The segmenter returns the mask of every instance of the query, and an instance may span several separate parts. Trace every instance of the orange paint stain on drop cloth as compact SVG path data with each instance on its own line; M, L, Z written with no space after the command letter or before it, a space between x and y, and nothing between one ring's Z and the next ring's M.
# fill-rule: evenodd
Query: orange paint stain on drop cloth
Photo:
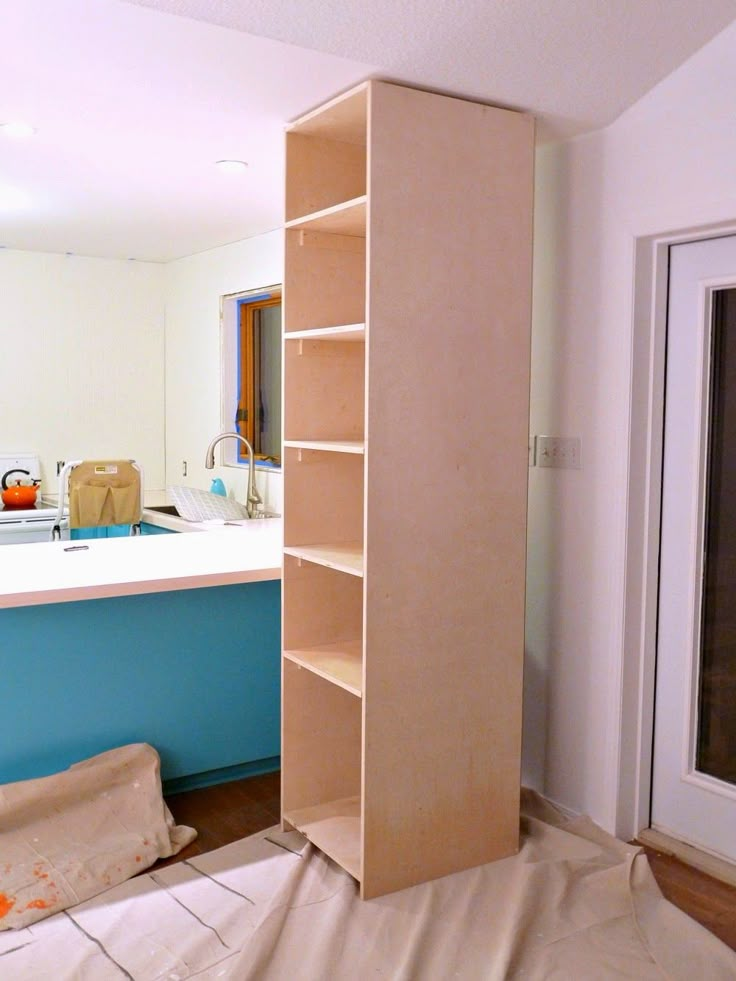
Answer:
M142 861L142 857L140 855L136 855L135 857L135 861L137 862L141 862Z
M4 893L0 893L0 919L6 916L12 909L16 903L15 899L11 899Z
M32 909L47 909L51 907L53 903L40 898L28 902L24 908L25 910Z

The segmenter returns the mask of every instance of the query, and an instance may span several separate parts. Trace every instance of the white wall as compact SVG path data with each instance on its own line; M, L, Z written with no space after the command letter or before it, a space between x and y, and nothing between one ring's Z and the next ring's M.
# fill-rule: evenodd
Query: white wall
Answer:
M213 476L221 476L229 492L242 502L246 497L247 475L242 467L217 466L213 472L204 469L205 454L210 440L222 430L220 387L221 367L220 298L224 295L282 283L283 273L283 232L279 230L170 263L166 268L166 477L168 485L177 484L208 489ZM257 476L258 487L268 507L281 512L281 475L259 470ZM182 474L182 461L187 461L187 477Z
M625 660L637 655L630 645L624 652L624 602L626 590L627 498L631 479L635 499L643 491L639 469L629 472L630 415L637 427L646 416L642 390L631 396L633 354L647 350L633 330L634 245L638 237L709 227L736 221L736 23L726 30L607 129L561 146L542 149L538 155L537 260L535 280L531 431L583 436L582 471L531 470L530 488L528 661L535 666L533 684L546 704L527 704L538 726L546 725L545 745L532 738L538 764L544 751L545 791L560 803L587 813L611 831L616 824Z
M44 493L55 493L57 459L133 457L143 464L149 489L164 486L164 422L163 265L6 250L0 251L0 450L39 452L41 460Z

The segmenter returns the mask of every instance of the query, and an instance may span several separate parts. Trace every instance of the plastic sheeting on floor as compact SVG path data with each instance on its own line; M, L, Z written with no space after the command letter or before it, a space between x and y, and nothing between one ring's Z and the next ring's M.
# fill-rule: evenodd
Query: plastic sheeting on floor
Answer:
M264 832L197 858L136 877L91 900L23 930L0 934L0 976L5 981L69 981L223 979L227 981L362 981L369 978L414 981L549 979L597 981L611 978L731 981L736 977L736 954L660 896L644 853L607 835L587 818L567 820L534 794L525 795L521 851L514 857L362 903L353 880L295 833Z

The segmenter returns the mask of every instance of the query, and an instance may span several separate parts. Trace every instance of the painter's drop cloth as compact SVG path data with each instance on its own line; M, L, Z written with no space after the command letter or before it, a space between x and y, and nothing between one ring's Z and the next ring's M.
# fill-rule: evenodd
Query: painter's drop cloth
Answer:
M77 904L124 881L152 864L158 859L176 854L197 835L191 828L176 825L162 798L159 755L148 744L132 744L95 756L54 775L0 786L0 930L23 927L55 912Z
M452 981L508 981L606 981L616 979L688 981L735 981L736 954L661 896L643 851L615 840L586 818L568 821L536 795L524 794L521 849L519 855L367 902L359 901L355 882L296 832L265 831L206 854L137 876L63 913L21 930L0 934L0 978L4 981L132 981L221 981Z
M508 979L578 981L631 978L640 981L652 979L732 981L736 978L736 954L661 896L643 850L612 838L586 817L568 820L536 794L524 793L521 849L518 855L367 902L360 902L356 886L342 870L311 848L282 889L227 978L239 981L350 981L383 977L395 981L504 981Z

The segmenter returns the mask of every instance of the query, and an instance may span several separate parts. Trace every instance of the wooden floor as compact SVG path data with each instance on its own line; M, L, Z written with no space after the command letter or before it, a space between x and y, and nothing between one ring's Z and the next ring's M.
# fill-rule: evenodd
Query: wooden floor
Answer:
M177 823L197 828L198 836L193 843L176 856L158 864L170 864L215 849L278 823L280 818L280 774L273 773L168 796L166 801ZM666 898L705 926L736 951L736 889L684 864L675 858L645 847L655 877Z
M655 878L664 896L670 901L706 927L731 948L736 950L736 887L720 881L684 863L675 857L644 846Z
M177 824L187 825L196 829L199 835L189 846L171 859L165 860L164 864L180 861L215 849L280 823L280 774L277 772L234 781L196 790L182 792L165 798Z

